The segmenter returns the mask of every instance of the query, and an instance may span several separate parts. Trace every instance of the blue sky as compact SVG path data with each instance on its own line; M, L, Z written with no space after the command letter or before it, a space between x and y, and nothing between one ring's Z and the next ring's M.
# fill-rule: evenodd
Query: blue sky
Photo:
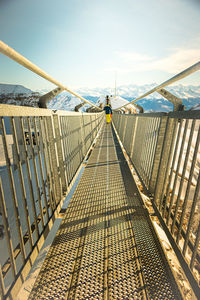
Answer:
M160 83L200 60L200 0L66 0L0 0L0 39L33 62L49 74L70 88L87 87L101 87L114 86L116 72L118 85L131 84ZM21 84L32 89L53 88L54 86L43 79L20 66L0 53L0 83ZM200 71L179 82L183 84L200 84Z

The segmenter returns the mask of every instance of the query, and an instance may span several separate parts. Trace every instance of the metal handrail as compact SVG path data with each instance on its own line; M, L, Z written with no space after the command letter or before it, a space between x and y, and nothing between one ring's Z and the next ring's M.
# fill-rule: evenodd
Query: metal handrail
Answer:
M141 99L157 91L158 91L163 88L173 83L190 75L191 74L200 70L200 61L195 64L191 66L183 71L174 76L166 81L155 87L149 91L135 99L127 103L122 106L115 109L115 111L117 111L124 107Z
M67 87L56 80L41 69L23 56L19 53L0 40L0 52L5 55L7 56L21 65L35 73L52 83L64 90L66 90L66 91L80 99L86 103L87 103L94 107L100 111L101 111L101 109L95 105Z

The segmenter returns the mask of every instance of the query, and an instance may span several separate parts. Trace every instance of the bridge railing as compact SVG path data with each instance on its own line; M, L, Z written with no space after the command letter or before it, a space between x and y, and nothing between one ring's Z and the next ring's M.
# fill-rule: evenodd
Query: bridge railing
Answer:
M0 184L1 239L0 274L0 293L3 299L9 295L9 299L14 299L19 289L27 275L55 219L58 215L65 198L71 187L77 175L81 165L87 155L102 124L104 116L102 113L77 113L61 111L53 111L45 109L40 109L28 107L20 107L0 104L0 149L1 161L0 171L1 175Z
M113 114L113 122L120 138L146 190L150 195L155 210L164 229L191 284L193 289L197 294L199 293L198 282L198 271L200 267L200 255L199 251L200 231L200 154L199 144L200 140L200 111L181 111L183 112L157 113L132 115L128 115L116 113Z

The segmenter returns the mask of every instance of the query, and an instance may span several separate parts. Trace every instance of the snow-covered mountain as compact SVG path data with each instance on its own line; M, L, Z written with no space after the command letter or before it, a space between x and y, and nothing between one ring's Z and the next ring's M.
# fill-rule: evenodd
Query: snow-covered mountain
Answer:
M156 84L150 84L142 86L132 85L118 87L116 99L113 95L111 99L113 109L117 108L142 95L156 86ZM180 85L178 86L173 86L166 88L169 91L175 95L183 100L183 104L187 110L192 108L194 106L200 104L200 86L186 86ZM171 102L164 98L158 93L154 91L154 93L136 102L143 107L145 112L153 112L157 111L168 112L173 110L173 106ZM87 88L77 89L76 92L90 101L97 104L97 106L105 102L105 95L111 95L111 88L95 88L91 89ZM59 95L50 101L49 108L60 109L73 110L75 105L79 104L80 100L71 96L71 95L66 92L64 92ZM82 109L84 111L88 106L84 105Z
M0 95L3 94L12 94L16 95L21 94L29 94L33 93L33 91L21 85L4 84L1 84L0 82Z
M158 84L154 83L153 84L139 85L125 85L117 87L117 95L125 98L129 98L134 99L144 94L155 87ZM180 84L176 86L170 86L166 88L169 91L178 97L187 99L188 98L193 98L200 97L200 84L199 86L191 85L185 86ZM85 88L77 89L76 92L80 94L84 97L85 96L91 95L99 97L102 95L114 95L114 90L109 87L107 88ZM156 92L153 93L145 98L149 99L159 99L162 97Z
M15 105L24 106L29 106L38 107L38 102L40 95L40 94L29 89L21 85L4 84L0 84L0 103L5 104Z
M65 91L63 92L49 101L48 105L47 105L49 109L64 110L70 111L74 111L75 106L83 102L79 99L80 98L75 97L68 93L68 92ZM86 111L87 108L91 106L87 104L86 104L79 110L82 111ZM92 100L94 100L92 96L92 99L87 99L91 102L95 103L98 98L95 98L95 101ZM86 97L89 98L91 97Z
M17 105L38 106L38 102L40 95L44 94L48 90L35 91L35 92L28 89L21 85L0 84L0 103L4 103ZM129 85L119 86L117 89L117 97L111 97L112 106L114 109L121 106L134 99L144 94L148 91L154 88L157 84L155 83L140 86L136 85ZM194 86L190 85L186 86L180 85L175 86L168 86L166 89L183 100L184 107L188 110L195 106L198 108L200 103L200 86ZM163 111L167 112L173 110L173 105L158 93L154 91L154 93L136 102L143 107L145 112L158 111ZM59 95L52 99L48 104L48 109L68 110L72 111L76 105L80 104L81 100L64 91ZM76 92L91 102L95 103L98 107L100 103L104 103L106 95L111 95L114 90L109 87L107 88L84 88L76 89ZM90 105L85 105L79 110L85 111Z

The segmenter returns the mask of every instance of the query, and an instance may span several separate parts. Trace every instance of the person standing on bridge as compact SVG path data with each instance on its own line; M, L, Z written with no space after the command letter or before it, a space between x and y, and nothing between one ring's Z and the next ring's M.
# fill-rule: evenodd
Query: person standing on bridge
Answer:
M110 102L109 96L107 94L106 99L106 104L104 108L106 116L106 121L108 125L111 121L112 110L109 102Z

